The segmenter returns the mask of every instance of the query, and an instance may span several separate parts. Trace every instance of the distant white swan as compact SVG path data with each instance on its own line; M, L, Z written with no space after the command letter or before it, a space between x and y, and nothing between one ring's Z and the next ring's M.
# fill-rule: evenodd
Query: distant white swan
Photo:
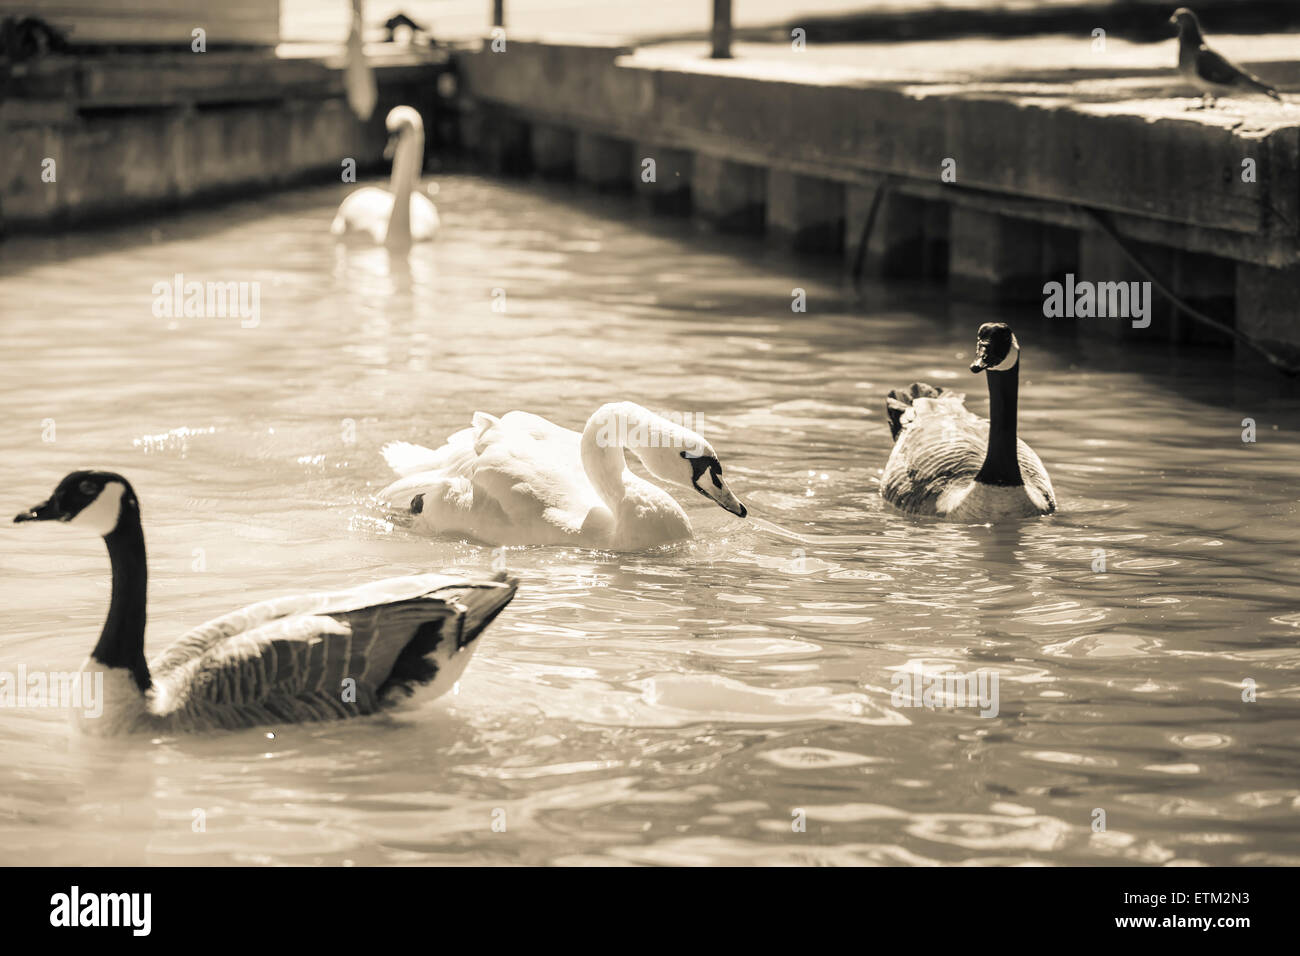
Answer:
M636 550L690 538L694 532L685 511L667 492L630 472L624 454L630 450L650 473L665 481L693 489L742 519L748 512L722 479L722 467L711 445L695 432L630 402L605 404L592 415L581 434L529 413L513 411L500 418L477 411L471 426L453 434L441 448L434 449L402 442L389 443L383 451L387 463L402 477L379 494L386 504L411 518L414 528L428 534L467 536L487 544L563 544L603 549Z
M418 112L409 106L397 106L388 114L385 125L390 135L384 156L393 160L389 189L370 186L360 188L347 196L340 206L331 226L332 234L364 233L379 244L400 245L432 239L439 226L439 216L435 205L421 189L419 184L424 148L423 124Z

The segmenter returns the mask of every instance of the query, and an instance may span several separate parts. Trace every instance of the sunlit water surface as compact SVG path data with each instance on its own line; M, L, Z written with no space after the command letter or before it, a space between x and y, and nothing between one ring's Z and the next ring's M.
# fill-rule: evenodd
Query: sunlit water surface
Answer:
M878 499L878 476L890 447L881 393L916 379L969 390L973 409L986 413L983 379L967 372L975 327L994 315L923 289L872 289L858 306L823 268L637 215L632 204L454 175L441 180L442 237L404 256L338 247L326 232L341 186L61 239L11 241L1 249L0 497L6 516L43 499L64 472L89 463L127 473L141 497L151 564L150 654L195 623L262 597L432 569L488 570L492 550L469 542L424 540L388 523L370 496L390 479L379 448L395 438L436 444L479 410L527 409L574 428L611 399L699 416L752 520L735 519L689 491L678 493L698 532L693 543L644 554L515 547L504 558L523 583L517 598L483 639L457 694L370 719L181 738L102 741L71 736L58 709L0 710L0 863L1300 863L1300 537L1297 526L1300 403L1279 379L1211 352L1184 358L1116 342L1105 323L1050 329L1023 319L1022 431L1050 468L1061 503L1057 517L993 528L946 525L894 515ZM5 524L0 534L0 669L75 669L90 648L108 602L108 566L101 542L64 527ZM894 706L891 675L910 664L999 675L999 713ZM260 282L260 321L155 317L152 287L180 272L189 279ZM793 289L807 290L808 312L791 312ZM1244 417L1257 422L1258 442L1242 442Z

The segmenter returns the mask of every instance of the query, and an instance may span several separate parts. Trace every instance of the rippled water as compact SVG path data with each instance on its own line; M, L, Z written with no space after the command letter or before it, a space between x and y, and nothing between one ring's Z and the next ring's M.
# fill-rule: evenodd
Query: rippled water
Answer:
M1105 324L1051 329L1023 320L1022 429L1053 473L1062 513L1049 519L990 529L906 519L883 508L876 483L890 446L880 395L915 378L965 388L984 413L983 379L966 372L975 328L992 314L922 288L871 289L862 307L850 304L834 273L638 214L623 202L451 175L442 180L443 237L406 257L338 248L325 233L341 189L312 190L113 231L0 245L5 372L0 381L0 457L5 515L42 500L65 471L89 463L125 472L141 494L151 563L150 653L204 619L262 597L444 567L488 568L489 548L415 538L389 525L368 496L389 480L378 449L393 438L436 443L476 411L531 410L574 428L610 399L699 415L752 519L744 522L685 492L697 541L636 555L518 547L506 556L523 587L483 640L456 697L420 702L382 718L190 738L104 742L71 737L59 710L0 710L0 861L66 863L757 863L1300 863L1300 535L1296 535L1300 409L1293 386L1213 353L1181 358L1108 339ZM0 668L75 669L94 642L108 599L107 561L100 542L59 526L6 526L0 533ZM891 676L910 664L999 675L999 714L893 706ZM155 318L152 286L173 277L261 282L260 321ZM790 312L794 287L808 291L808 313ZM1242 418L1256 419L1259 441L1242 443ZM493 289L505 290L506 313L492 311Z

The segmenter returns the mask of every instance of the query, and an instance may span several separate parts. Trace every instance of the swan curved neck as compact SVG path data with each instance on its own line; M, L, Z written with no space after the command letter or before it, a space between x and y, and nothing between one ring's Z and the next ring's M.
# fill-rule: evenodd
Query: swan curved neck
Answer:
M410 210L412 193L417 189L421 172L424 147L424 135L422 130L411 127L401 133L395 152L390 179L390 187L394 201L387 234L390 240L409 240L411 236L411 217Z
M112 594L108 614L99 640L91 654L92 659L106 668L123 668L129 671L142 694L151 687L151 679L144 654L144 635L146 616L147 570L144 540L138 514L128 513L124 506L121 519L114 530L104 537L112 565Z
M626 459L622 441L628 427L634 427L641 420L636 407L626 404L608 404L597 410L588 420L581 437L581 460L587 476L600 497L615 512L625 499L627 492L623 475L626 468Z
M987 451L982 467L975 480L983 484L1009 486L1022 485L1023 480L1019 465L1017 442L1017 415L1019 362L1007 371L987 370L990 404L990 425Z

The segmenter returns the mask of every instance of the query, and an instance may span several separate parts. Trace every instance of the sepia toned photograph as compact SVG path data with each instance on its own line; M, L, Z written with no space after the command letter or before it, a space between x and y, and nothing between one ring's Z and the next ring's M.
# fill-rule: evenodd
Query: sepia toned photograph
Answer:
M238 868L509 867L870 867L1160 871L1184 881L1165 896L1114 876L1087 913L1100 926L1194 929L1227 946L1252 924L1254 902L1231 872L1300 864L1300 4L1279 0L585 0L0 0L0 455L5 513L0 549L0 866L49 869L34 922L146 937L163 906L75 869Z

